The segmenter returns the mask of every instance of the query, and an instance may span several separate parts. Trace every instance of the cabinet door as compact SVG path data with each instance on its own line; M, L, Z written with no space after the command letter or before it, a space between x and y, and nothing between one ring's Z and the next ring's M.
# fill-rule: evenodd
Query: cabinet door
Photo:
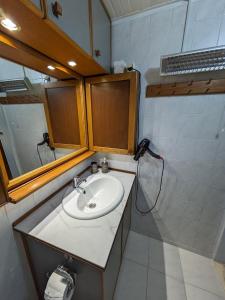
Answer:
M45 110L51 144L53 146L56 148L60 148L79 149L83 147L87 146L86 139L86 129L85 106L81 82L70 80L72 81L60 81L53 83L45 84L45 104Z
M127 238L129 233L131 222L131 216L132 198L132 191L131 191L126 207L124 212L123 221L123 225L122 242L122 252L123 254L125 249Z
M111 59L111 22L100 0L95 0L91 2L92 4L92 20L93 42L93 55L96 61L101 65L108 71L110 71Z
M128 73L94 77L86 80L86 95L88 119L89 139L89 148L94 151L124 154L133 154L135 150L136 138L136 125L138 105L138 72L128 72Z
M88 53L91 54L90 39L90 35L89 12L89 5L88 0L47 0L48 18L51 20L65 33L83 49ZM53 6L57 3L61 8L61 15L54 14Z
M103 274L103 289L104 293L103 296L103 300L113 300L113 296L116 286L117 279L118 277L121 264L122 256L121 246L122 238L122 222L121 222L118 229L108 260L105 271Z

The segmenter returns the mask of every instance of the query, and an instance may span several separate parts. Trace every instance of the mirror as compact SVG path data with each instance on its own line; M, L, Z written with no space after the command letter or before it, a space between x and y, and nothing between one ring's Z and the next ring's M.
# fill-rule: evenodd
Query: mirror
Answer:
M4 59L0 57L0 145L1 155L9 181L18 177L38 169L42 173L58 163L62 163L63 158L70 158L87 146L86 139L86 130L85 107L82 82L77 80L59 81L53 77L46 75Z

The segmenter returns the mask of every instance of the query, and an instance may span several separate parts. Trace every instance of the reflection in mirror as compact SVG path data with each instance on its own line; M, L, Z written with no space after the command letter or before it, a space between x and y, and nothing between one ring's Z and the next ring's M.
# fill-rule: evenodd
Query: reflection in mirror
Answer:
M72 139L67 141L68 145L61 143L56 144L53 137L57 135L57 127L55 123L51 125L51 120L63 120L61 114L65 114L67 103L67 98L63 99L63 95L61 95L62 109L60 108L58 95L56 89L55 94L51 98L51 106L49 106L48 95L46 91L46 83L50 84L58 81L48 76L1 58L0 59L0 148L9 180L45 165L66 155L76 151L80 148L79 144L80 138L76 137L76 146ZM79 132L79 125L78 120L72 120L76 128L75 132ZM68 118L74 119L79 114L75 110ZM70 99L72 102L76 101L76 96ZM67 127L66 132L74 131ZM62 122L59 128L65 128ZM77 105L72 107L77 111Z

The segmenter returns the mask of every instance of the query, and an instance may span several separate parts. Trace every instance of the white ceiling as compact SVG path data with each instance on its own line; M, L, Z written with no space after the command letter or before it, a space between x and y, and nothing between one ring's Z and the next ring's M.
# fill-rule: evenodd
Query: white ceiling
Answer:
M143 11L150 8L155 7L174 2L178 1L180 0L102 0L112 20L113 19L114 19L133 14Z

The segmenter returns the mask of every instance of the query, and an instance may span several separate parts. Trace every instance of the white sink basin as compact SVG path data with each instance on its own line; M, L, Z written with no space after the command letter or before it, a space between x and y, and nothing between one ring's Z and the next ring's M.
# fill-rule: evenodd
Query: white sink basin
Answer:
M118 204L122 201L124 190L122 183L116 178L112 176L99 173L101 174L93 175L89 176L86 183L82 183L81 186L85 190L85 194L79 192L75 190L65 198L64 198L62 202L62 206L65 212L70 216L77 219L94 219L102 216L107 214L118 206Z

